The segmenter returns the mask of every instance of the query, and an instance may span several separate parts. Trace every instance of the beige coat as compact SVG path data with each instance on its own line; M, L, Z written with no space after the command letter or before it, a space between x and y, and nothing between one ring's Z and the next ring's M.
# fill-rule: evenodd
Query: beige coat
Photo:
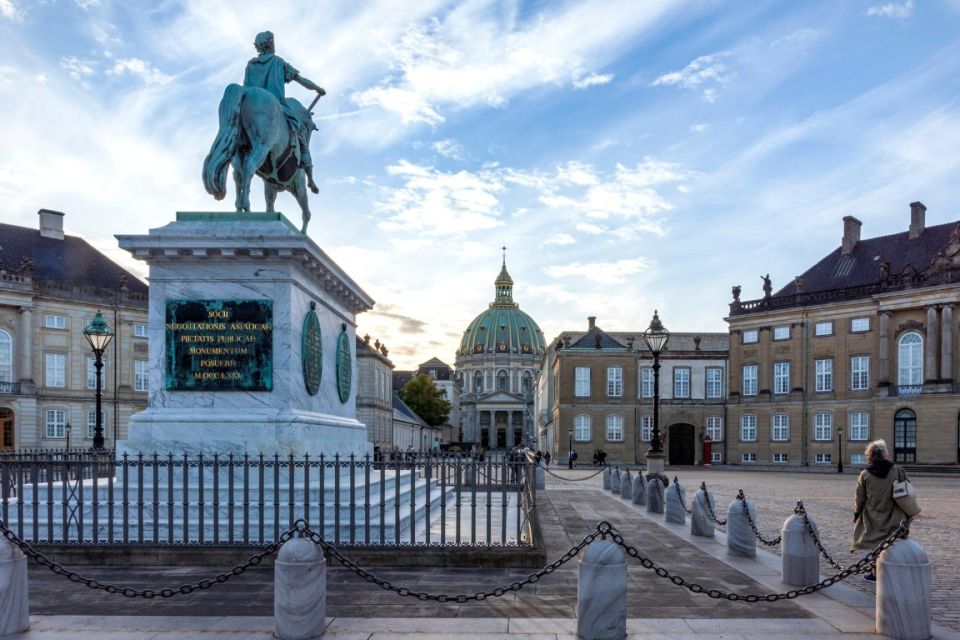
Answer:
M857 481L855 511L855 521L851 551L858 549L872 549L900 526L900 521L906 519L905 513L897 506L892 496L892 489L894 481L907 479L906 471L894 464L884 478L877 477L866 470L862 471Z

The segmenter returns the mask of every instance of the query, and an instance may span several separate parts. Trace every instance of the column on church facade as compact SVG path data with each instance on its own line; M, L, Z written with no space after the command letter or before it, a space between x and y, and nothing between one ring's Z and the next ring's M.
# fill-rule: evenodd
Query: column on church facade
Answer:
M879 347L879 360L878 383L884 386L889 383L889 335L890 315L890 311L881 311L880 316Z
M940 376L941 380L945 382L954 380L952 372L953 366L953 307L950 303L942 306L941 329L941 361Z
M487 448L492 449L496 447L497 441L496 411L488 411L489 420L488 437Z
M514 417L515 411L507 411L507 423L506 442L507 448L513 448L515 440L514 439L515 435L514 430Z
M27 306L20 307L20 364L19 381L33 381L33 346L34 342L33 335L32 308Z
M925 371L924 382L935 382L937 378L937 339L938 335L937 328L937 311L936 306L932 305L927 308L927 332L925 348Z

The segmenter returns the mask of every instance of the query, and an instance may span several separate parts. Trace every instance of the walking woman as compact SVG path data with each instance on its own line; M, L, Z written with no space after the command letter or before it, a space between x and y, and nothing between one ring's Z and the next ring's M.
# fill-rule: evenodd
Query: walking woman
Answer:
M853 538L851 551L858 549L872 549L898 528L901 521L907 519L906 515L898 506L892 496L893 482L907 480L905 471L890 460L890 453L884 440L876 440L866 447L865 455L868 466L861 472L857 482ZM869 581L875 581L876 577L872 569L864 578Z

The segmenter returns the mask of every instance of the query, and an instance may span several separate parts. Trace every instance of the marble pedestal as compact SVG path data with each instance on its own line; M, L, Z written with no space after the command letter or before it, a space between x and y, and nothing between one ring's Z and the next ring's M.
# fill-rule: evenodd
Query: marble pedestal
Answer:
M657 452L653 451L647 452L647 463L646 474L648 479L655 476L665 476L664 470L665 468L665 453L662 451Z
M295 538L286 542L281 548L275 562L274 603L274 637L283 640L308 640L319 637L324 633L326 625L325 609L326 597L326 565L323 552L308 538Z
M728 505L727 516L727 540L728 554L736 556L751 558L756 558L756 538L743 506L745 503L751 517L756 523L756 512L751 502L735 499Z
M665 521L682 525L686 523L686 515L682 505L685 501L685 493L678 483L674 482L666 489L665 508Z
M620 493L620 497L624 499L632 500L632 478L628 469L621 474L620 482L621 488Z
M582 640L623 640L626 636L627 565L623 551L617 544L609 540L598 540L590 544L580 557L579 566L577 608L577 637Z
M633 478L632 487L632 500L633 504L642 505L646 505L646 482L641 474L639 473Z
M932 569L924 547L913 540L900 540L882 553L877 560L876 617L876 632L900 640L924 640L931 637L931 611Z
M13 547L11 543L5 539L0 539L0 635L4 636L24 632L29 629L29 605L27 563L27 558L20 550Z
M618 467L614 467L611 477L611 481L610 490L613 494L619 495L621 490L621 475Z
M795 514L785 520L781 533L782 537L781 548L781 580L786 584L797 586L804 586L817 583L819 579L819 561L820 553L808 531L801 515ZM815 522L810 518L810 524L814 531L818 531Z

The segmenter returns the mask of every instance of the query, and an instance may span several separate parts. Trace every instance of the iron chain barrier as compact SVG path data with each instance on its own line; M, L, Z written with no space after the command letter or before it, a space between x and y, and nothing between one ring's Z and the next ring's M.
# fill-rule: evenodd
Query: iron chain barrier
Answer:
M563 476L552 471L546 466L541 465L541 466L547 474L565 481L572 482L577 482L591 479L602 473L606 467L604 467L588 476L573 478Z
M743 490L740 489L735 499L741 501L742 508L748 522L755 535L760 542L767 546L778 546L782 541L782 535L778 535L776 538L768 539L763 536L758 529L749 510Z
M707 489L705 481L702 481L700 488L705 492L705 504L708 514L717 526L723 527L727 525L727 520L725 519L721 521L717 517L715 513L712 498Z
M845 567L836 561L826 550L823 546L816 531L809 519L802 501L798 501L797 506L794 511L796 515L801 515L808 534L815 544L819 551L829 564L839 571L844 571Z
M688 508L685 500L684 493L681 489L678 478L675 474L674 483L678 490L678 496L680 504L684 512L689 515L692 515L692 509Z

